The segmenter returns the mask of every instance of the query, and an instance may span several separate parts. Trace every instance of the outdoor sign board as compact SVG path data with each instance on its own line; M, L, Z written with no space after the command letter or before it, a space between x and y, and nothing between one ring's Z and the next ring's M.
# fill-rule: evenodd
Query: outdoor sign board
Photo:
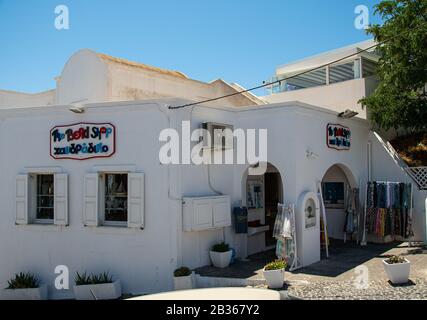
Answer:
M116 130L113 124L109 123L77 123L75 124L56 126L51 129L50 134L50 155L55 159L62 159L83 160L95 158L104 158L111 157L115 152L115 140Z

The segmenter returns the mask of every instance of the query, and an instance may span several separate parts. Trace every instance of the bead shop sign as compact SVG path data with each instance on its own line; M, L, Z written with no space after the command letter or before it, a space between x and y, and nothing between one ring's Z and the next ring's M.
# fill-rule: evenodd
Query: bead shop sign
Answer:
M57 126L51 129L50 134L50 155L55 159L62 159L83 160L97 158L111 157L115 152L115 127L110 123L78 123L69 125Z
M327 146L330 148L338 150L349 150L351 146L351 132L349 128L341 125L335 124L328 124L327 127L327 133L326 131L327 139Z

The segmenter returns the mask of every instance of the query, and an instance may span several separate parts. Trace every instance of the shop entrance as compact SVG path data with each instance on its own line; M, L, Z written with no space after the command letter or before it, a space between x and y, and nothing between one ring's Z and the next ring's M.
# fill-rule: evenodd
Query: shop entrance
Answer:
M333 245L334 241L346 241L357 240L358 225L360 210L358 188L354 178L351 172L346 166L339 164L335 164L327 170L322 180L322 185L323 197L325 208L329 243Z
M281 175L275 166L268 164L266 174L258 176L251 176L246 174L245 192L246 196L246 206L248 209L248 240L247 245L248 255L262 252L274 248L276 244L276 240L273 236L274 225L277 213L278 204L283 202L283 187Z

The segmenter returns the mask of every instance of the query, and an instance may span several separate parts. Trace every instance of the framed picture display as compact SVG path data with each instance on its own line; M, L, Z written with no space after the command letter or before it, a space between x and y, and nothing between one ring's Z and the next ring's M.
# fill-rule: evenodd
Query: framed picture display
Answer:
M323 197L326 209L327 208L334 208L343 209L344 207L344 182L324 182L323 185Z
M250 209L260 209L264 207L263 202L263 185L262 181L254 180L248 180L247 185L247 207Z

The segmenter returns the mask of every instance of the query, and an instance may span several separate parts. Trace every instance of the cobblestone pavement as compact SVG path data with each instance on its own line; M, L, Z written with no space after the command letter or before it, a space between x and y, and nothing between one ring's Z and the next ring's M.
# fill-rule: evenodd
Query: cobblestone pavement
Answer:
M304 285L289 286L287 292L288 294L297 298L309 300L427 300L427 279L414 279L405 285L393 285L386 281L380 280L371 281L368 288L364 289L357 289L353 281L322 281Z
M427 248L422 246L409 247L407 243L394 243L386 245L379 245L369 244L366 248L351 244L336 243L330 250L330 257L312 265L293 272L285 272L286 290L289 295L300 299L333 300L348 299L359 300L373 300L377 299L384 300L407 300L420 299L427 300ZM249 257L248 261L238 263L226 269L219 269L211 267L202 268L200 273L205 276L226 277L254 280L263 280L262 268L264 264L274 258L274 252L268 252ZM382 260L394 255L404 255L411 263L410 283L404 285L394 285L390 283L384 270ZM370 285L365 289L359 289L355 284L355 280L360 278L358 268L364 268L370 277L364 279L365 283ZM259 285L258 287L265 287L265 285Z

